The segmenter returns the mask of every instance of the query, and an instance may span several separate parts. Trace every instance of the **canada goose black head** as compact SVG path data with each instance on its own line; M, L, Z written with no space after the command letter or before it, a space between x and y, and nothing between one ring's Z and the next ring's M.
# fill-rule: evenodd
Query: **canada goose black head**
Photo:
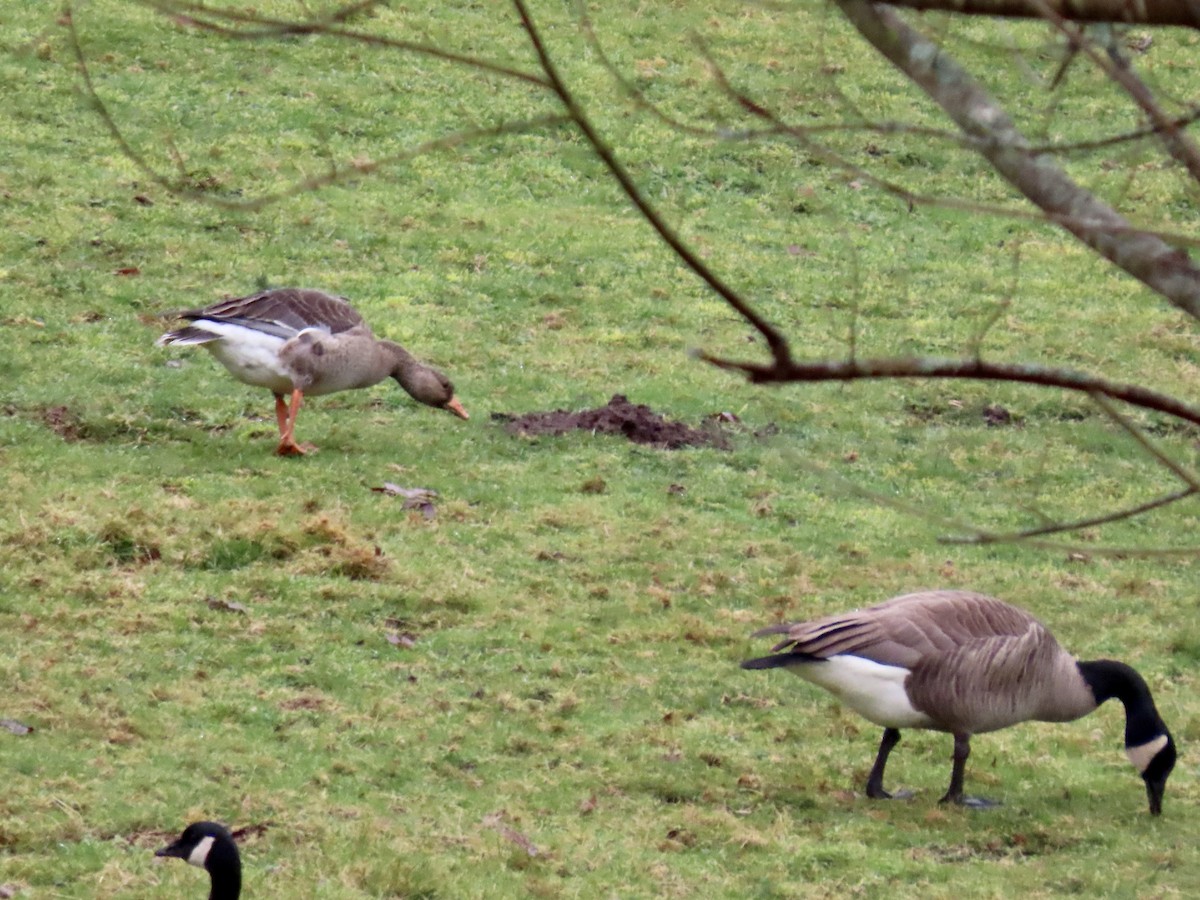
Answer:
M181 858L190 864L203 868L209 873L211 883L210 900L237 900L240 894L241 882L241 864L238 849L228 830L215 822L201 821L189 825L175 842L156 851L156 856Z
M1126 711L1125 752L1144 780L1151 814L1161 814L1165 784L1176 763L1177 752L1174 740L1158 712L1149 688L1136 670L1123 663L1111 660L1079 661L1078 669L1095 696L1097 705L1114 698L1121 701Z

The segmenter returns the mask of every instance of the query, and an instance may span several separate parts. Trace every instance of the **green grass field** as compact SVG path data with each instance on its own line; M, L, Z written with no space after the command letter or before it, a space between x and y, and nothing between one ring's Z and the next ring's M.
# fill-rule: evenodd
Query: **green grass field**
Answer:
M171 195L123 155L82 93L68 34L37 0L6 0L0 7L4 227L0 227L0 717L34 728L22 736L0 728L0 881L22 898L203 897L205 874L151 853L193 818L260 827L243 845L246 898L1194 896L1200 889L1196 770L1200 634L1191 557L1101 553L1098 549L1196 546L1194 503L1081 535L1076 550L939 544L969 523L1002 531L1129 505L1179 486L1084 397L974 383L886 383L758 388L695 360L692 349L754 359L763 344L664 249L574 133L563 127L471 142L246 212ZM902 204L806 149L778 141L730 143L679 134L626 101L580 35L568 4L534 9L565 72L644 191L710 264L792 337L797 356L842 356L854 321L861 353L961 354L994 318L981 347L994 358L1057 363L1194 397L1200 341L1194 323L1041 225ZM97 89L133 147L158 169L221 202L258 198L350 160L385 157L448 133L558 112L545 91L431 59L316 37L234 43L117 0L89 0L73 17ZM975 740L967 788L1005 801L990 813L937 806L949 775L950 737L909 732L889 767L889 784L915 789L915 800L878 805L861 796L878 731L798 679L739 670L737 661L765 650L751 631L931 586L972 587L1029 607L1082 657L1120 657L1144 673L1182 751L1160 821L1148 817L1143 787L1122 753L1122 711L1115 703L1077 724L1023 726ZM804 125L872 118L946 126L827 9L615 3L591 10L605 48L656 104L697 124L750 125L712 83L689 33L699 31L737 84ZM472 420L418 407L393 386L314 399L299 417L298 437L322 448L307 459L276 459L270 394L235 383L207 354L156 349L166 313L268 285L319 287L351 297L372 325L450 374ZM1016 70L1052 75L1058 60L1045 27L930 19L969 65L1014 102L1029 132L1062 142L1137 124L1119 98L1081 65L1055 94ZM664 451L583 433L533 439L510 436L492 414L602 405L615 392L689 424L732 411L731 448ZM937 195L1010 203L1007 188L945 140L851 129L826 134L830 149L879 176ZM443 45L532 71L535 62L506 4L422 12L414 5L379 11L364 29ZM1071 157L1071 171L1148 220L1195 231L1195 194L1147 149ZM1195 36L1162 32L1140 65L1181 97L1195 95ZM1171 423L1131 414L1176 459L1196 462L1196 435ZM439 491L434 519L370 489L387 482ZM983 411L999 404L1012 418L992 426ZM295 14L298 4L260 3L258 11Z

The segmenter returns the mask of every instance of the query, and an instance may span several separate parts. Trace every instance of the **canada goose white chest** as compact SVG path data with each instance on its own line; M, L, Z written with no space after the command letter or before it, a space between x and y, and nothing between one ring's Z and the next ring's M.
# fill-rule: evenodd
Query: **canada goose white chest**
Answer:
M1143 678L1129 666L1112 660L1079 661L1066 652L1043 625L1026 612L997 599L966 591L926 591L897 597L876 606L806 622L770 626L755 634L783 636L770 655L742 662L745 669L784 668L824 688L885 731L865 789L870 798L888 798L882 780L888 756L899 740L902 727L945 731L955 736L951 782L941 801L976 806L991 805L963 794L963 777L971 736L1032 720L1059 722L1081 718L1112 697L1121 701L1126 711L1125 752L1144 780L1151 814L1160 814L1165 783L1176 761L1176 747Z
M829 658L820 665L793 666L791 671L830 692L846 705L873 723L886 727L899 728L927 728L933 726L933 720L925 713L914 707L904 686L911 672L904 667L879 663L859 656L843 654Z

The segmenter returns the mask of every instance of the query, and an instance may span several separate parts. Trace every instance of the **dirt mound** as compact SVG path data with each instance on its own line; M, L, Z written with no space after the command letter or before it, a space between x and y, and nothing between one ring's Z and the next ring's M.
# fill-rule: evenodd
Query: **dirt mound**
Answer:
M71 442L83 440L87 436L85 427L74 413L65 406L42 407L41 412L42 422L64 440Z
M622 436L633 442L672 449L694 446L710 446L729 450L728 439L715 426L695 429L679 422L668 421L645 405L631 404L625 396L617 394L603 407L579 411L558 410L526 413L521 415L495 414L494 418L505 421L505 427L510 433L529 436L560 435L573 430L579 430Z

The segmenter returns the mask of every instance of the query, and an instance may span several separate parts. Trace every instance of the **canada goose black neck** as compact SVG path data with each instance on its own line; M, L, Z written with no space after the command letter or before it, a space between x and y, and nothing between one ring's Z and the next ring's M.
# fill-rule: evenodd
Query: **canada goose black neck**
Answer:
M1160 815L1166 782L1176 763L1177 751L1173 740L1154 703L1150 689L1138 672L1126 664L1110 660L1078 661L1079 671L1095 696L1098 705L1113 697L1121 701L1126 711L1125 748L1130 761L1139 771L1145 783L1151 815Z
M1079 671L1095 696L1097 706L1113 698L1120 700L1125 708L1127 717L1125 740L1127 747L1140 746L1168 733L1155 705L1149 687L1137 671L1126 664L1112 660L1078 661Z
M181 858L190 864L203 868L209 873L211 885L209 900L238 900L241 888L241 865L239 853L231 835L223 826L213 822L195 822L188 826L176 841L156 852L156 856Z

